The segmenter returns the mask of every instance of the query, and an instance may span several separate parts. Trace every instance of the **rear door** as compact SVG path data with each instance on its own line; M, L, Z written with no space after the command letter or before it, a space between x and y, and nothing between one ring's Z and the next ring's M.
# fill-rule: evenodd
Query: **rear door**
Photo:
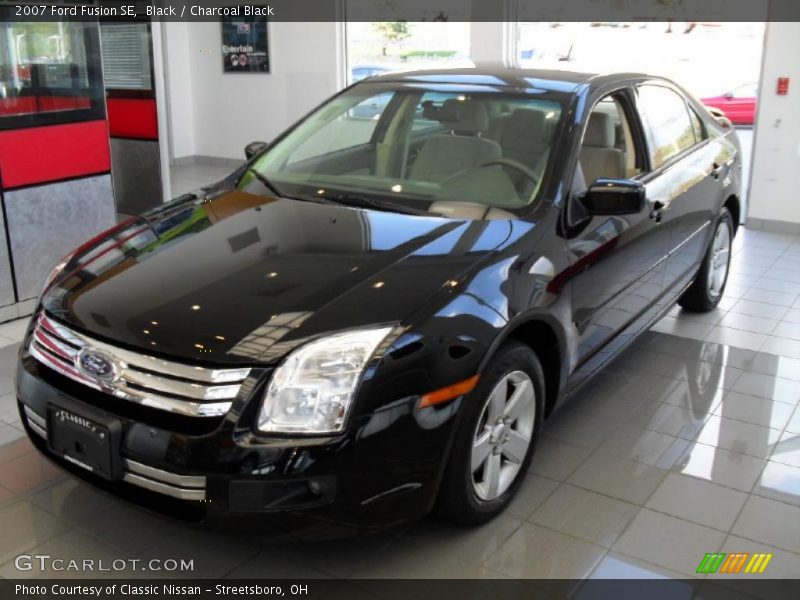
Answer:
M729 162L721 159L718 144L709 138L701 121L692 107L677 89L661 84L644 84L637 89L637 105L643 120L653 172L650 177L661 178L670 189L670 193L660 209L662 224L669 232L670 255L666 265L665 282L667 288L681 288L691 279L704 255L713 220L722 201L723 186Z

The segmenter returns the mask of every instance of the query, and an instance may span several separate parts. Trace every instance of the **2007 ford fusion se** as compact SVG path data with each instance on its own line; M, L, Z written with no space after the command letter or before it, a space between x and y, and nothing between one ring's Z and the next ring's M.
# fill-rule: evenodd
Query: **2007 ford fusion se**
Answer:
M24 424L37 447L67 470L134 502L225 522L264 520L314 530L380 528L431 513L459 523L483 523L506 508L523 481L544 421L595 373L677 302L686 310L709 311L723 294L740 208L741 153L735 133L679 87L661 78L635 74L589 75L553 71L469 69L387 74L362 81L330 99L270 144L256 142L246 147L247 163L225 180L118 225L72 252L51 273L21 352L16 386Z

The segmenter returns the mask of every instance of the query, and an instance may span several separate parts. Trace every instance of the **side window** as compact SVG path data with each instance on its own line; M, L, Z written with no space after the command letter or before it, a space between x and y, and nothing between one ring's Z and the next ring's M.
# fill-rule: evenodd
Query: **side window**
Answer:
M695 144L695 127L690 117L689 110L683 98L671 89L665 87L653 85L644 85L639 88L639 105L649 132L651 158L653 163L653 168L658 168L671 158Z
M615 95L608 95L594 106L587 121L579 157L580 173L575 175L577 188L586 188L599 178L631 178L641 172L642 159L638 156L632 128L623 105Z

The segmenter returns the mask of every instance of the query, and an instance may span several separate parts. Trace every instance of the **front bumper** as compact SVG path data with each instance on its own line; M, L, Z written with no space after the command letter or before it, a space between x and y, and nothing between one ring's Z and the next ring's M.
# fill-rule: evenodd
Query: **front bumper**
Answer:
M169 415L155 409L132 404L75 382L41 364L27 352L27 340L20 355L17 377L17 392L22 420L34 444L44 454L74 474L120 497L166 514L188 516L198 520L236 519L251 523L256 515L274 515L269 521L291 521L305 527L311 523L360 529L381 528L421 517L432 509L451 441L458 401L446 406L416 409L417 397L403 398L371 413L354 418L346 434L336 438L321 439L255 436L244 423L252 422L255 402L235 404L228 415L214 419ZM114 419L121 427L119 447L121 476L112 481L90 473L53 452L47 442L48 406L62 408L93 421ZM261 390L256 386L251 395L258 396Z

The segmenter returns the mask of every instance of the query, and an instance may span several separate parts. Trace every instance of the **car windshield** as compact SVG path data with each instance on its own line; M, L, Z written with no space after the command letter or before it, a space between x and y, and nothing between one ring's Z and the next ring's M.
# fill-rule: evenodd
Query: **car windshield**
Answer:
M322 106L254 161L251 168L240 180L238 187L250 191L269 185L286 196L408 212L427 212L441 215L479 219L510 218L529 210L541 194L567 98L565 93L531 89L513 93L489 86L464 86L366 82L349 89Z

